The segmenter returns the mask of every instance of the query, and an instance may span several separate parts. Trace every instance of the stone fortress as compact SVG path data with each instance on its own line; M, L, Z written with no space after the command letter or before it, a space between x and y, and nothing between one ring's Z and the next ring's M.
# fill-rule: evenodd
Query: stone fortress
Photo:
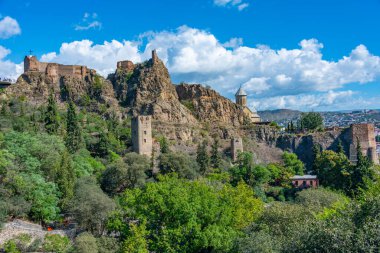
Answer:
M372 162L379 164L378 156L376 152L376 144L373 124L354 124L348 128L338 130L337 135L330 135L331 138L323 146L327 149L333 149L336 141L340 139L344 141L345 149L348 156L354 164L357 160L357 148L359 144L363 154L369 157ZM29 55L24 58L24 74L42 73L56 81L62 76L67 76L79 79L84 79L89 75L95 75L96 71L80 65L64 65L55 63L39 62L35 56ZM145 116L150 113L140 113L141 116L134 117L132 120L132 139L134 151L140 154L151 156L153 147L152 124L154 117L150 116ZM267 144L285 150L289 150L302 156L306 151L303 147L310 151L313 142L316 143L315 141L308 142L308 136L294 138L283 145L279 141L281 134L266 139ZM266 125L261 120L258 114L248 108L247 93L240 86L235 95L235 103L250 122L257 126L258 132L261 124ZM232 135L226 136L226 141L230 141L231 155L232 159L236 161L238 153L244 150L242 137L248 137L247 132L236 129ZM140 65L126 60L117 62L117 70L121 70L125 72L136 72L136 67ZM157 66L161 68L162 63L159 59L155 50L152 53L151 66ZM215 99L222 99L222 97L209 97ZM260 134L264 136L266 132L261 132ZM153 76L148 78L154 78L154 72ZM274 140L268 142L269 139Z
M69 76L81 79L83 79L89 74L96 74L96 71L88 68L86 66L76 65L64 65L55 63L39 62L37 58L32 55L28 55L30 56L25 56L24 61L24 73L29 72L38 72L43 73L57 81L59 76Z

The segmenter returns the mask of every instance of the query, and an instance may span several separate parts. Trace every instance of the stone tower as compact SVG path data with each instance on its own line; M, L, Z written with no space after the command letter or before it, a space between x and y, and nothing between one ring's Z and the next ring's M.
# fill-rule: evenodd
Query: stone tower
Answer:
M236 137L231 139L231 152L232 160L235 161L237 160L239 152L243 152L243 141L241 137Z
M24 72L33 71L39 71L39 63L36 57L31 55L27 56L25 56L24 61Z
M240 87L236 93L235 95L236 103L237 104L243 107L246 107L247 105L247 95L245 91L243 90L241 86Z
M156 63L159 58L158 58L156 50L154 50L156 49L152 50L152 62L155 63Z
M379 160L376 151L376 145L374 125L372 124L352 124L350 127L350 139L351 141L349 153L350 161L356 164L357 160L357 150L358 144L360 144L361 150L364 156L366 156L375 164L379 164Z
M256 111L252 111L248 108L247 103L247 93L243 90L241 86L240 87L236 93L235 96L237 106L238 105L241 107L243 112L244 112L245 116L250 122L255 123L261 122L261 118L260 117L257 113Z
M153 143L152 138L152 129L151 124L152 120L151 116L138 116L133 118L132 119L132 125L131 123L132 131L132 139L133 151L141 155L146 155L151 158L152 152Z

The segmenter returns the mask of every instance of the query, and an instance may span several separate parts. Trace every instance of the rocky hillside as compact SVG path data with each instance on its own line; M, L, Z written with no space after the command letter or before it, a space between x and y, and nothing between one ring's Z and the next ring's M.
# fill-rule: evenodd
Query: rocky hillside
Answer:
M152 115L154 120L168 123L198 125L205 122L212 123L213 126L224 125L238 127L243 124L244 118L242 110L234 103L228 99L223 97L215 91L199 85L182 84L177 86L172 83L169 73L163 62L157 56L154 51L150 60L142 63L134 64L128 61L119 62L116 71L105 79L90 70L83 79L68 75L62 75L57 78L52 78L47 73L39 72L26 72L19 77L16 83L6 88L1 98L7 100L14 98L24 98L29 104L38 106L45 103L51 91L55 95L56 99L61 105L69 99L73 100L78 106L83 107L90 111L96 111L101 113L114 111L122 114L137 115L141 114Z
M175 87L172 83L167 69L161 60L154 56L150 60L143 63L134 65L133 69L118 69L115 74L108 77L111 81L122 106L125 106L131 115L136 115L143 114L152 115L155 120L166 122L189 124L197 124L197 121L189 110L180 103Z
M300 117L301 113L301 112L296 110L282 109L277 109L279 110L275 110L259 111L258 113L264 122L265 121L274 121L280 123L284 122L288 122L291 120L296 120Z
M94 74L96 72L91 72L83 79L70 76L60 76L58 80L54 80L49 76L44 73L38 72L26 72L20 76L15 84L8 86L0 96L0 99L4 101L9 101L13 99L20 99L32 106L39 106L45 103L50 94L52 93L60 106L64 106L64 103L70 99L74 101L78 106L85 107L91 111L99 112L103 112L119 111L118 101L115 99L114 92L112 85L109 81L98 75Z
M180 102L187 107L198 120L213 123L217 123L226 124L234 126L239 126L243 124L244 116L243 112L239 106L234 103L230 100L222 96L218 93L212 89L206 88L199 84L181 84L176 86L176 89Z

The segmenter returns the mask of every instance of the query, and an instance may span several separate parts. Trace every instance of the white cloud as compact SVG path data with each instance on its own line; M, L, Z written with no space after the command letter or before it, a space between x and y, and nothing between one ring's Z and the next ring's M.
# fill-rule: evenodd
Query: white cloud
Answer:
M241 11L247 8L249 5L248 3L244 2L241 0L214 0L214 4L217 6L226 7L235 7L240 11Z
M247 8L248 6L249 8L249 4L247 3L243 3L239 5L238 6L238 10L241 11Z
M349 108L353 109L356 105L359 109L360 106L364 104L357 99L355 105L352 104L353 100L354 92L350 90L345 91L337 91L339 92L331 91L314 94L306 94L283 96L278 96L267 98L258 99L251 102L251 106L260 110L263 110L275 108L289 108L303 110L301 111L327 108L331 108L331 106L334 106L336 110L344 108Z
M79 31L93 29L99 29L99 31L102 27L102 23L97 20L98 16L97 13L92 13L85 12L81 23L76 25L75 28L75 30Z
M6 39L11 37L17 35L21 34L21 29L17 21L17 20L14 19L8 16L7 16L0 20L0 38L2 39Z
M23 63L17 64L5 59L11 52L10 50L2 46L0 46L0 78L6 78L10 79L15 80L22 74L23 70Z
M76 41L69 43L63 43L58 54L53 52L42 55L41 61L54 62L65 64L69 64L86 65L96 70L101 74L105 76L115 70L117 61L128 59L132 60L134 62L141 62L142 60L141 56L138 51L137 43L128 41L121 42L114 40L110 42L105 41L103 44L94 44L92 41L86 40Z
M155 49L168 68L175 83L181 81L208 84L225 96L232 97L237 88L242 84L254 102L257 109L290 107L303 109L333 106L338 103L343 103L343 97L355 97L359 95L342 90L347 84L358 83L364 84L369 82L380 81L380 57L371 54L364 45L360 45L355 48L347 55L336 61L328 61L324 59L322 54L323 44L314 39L302 40L297 48L276 50L264 45L253 47L244 46L242 39L234 38L223 44L212 33L202 30L183 26L174 31L147 32L139 36L139 41L106 41L100 44L95 44L91 41L86 40L63 43L58 52L45 53L41 58L42 61L56 62L64 64L77 64L86 65L97 70L101 74L105 76L115 70L117 61L129 59L136 63L150 58L151 50ZM87 19L92 15L88 14Z
M243 45L243 39L241 38L231 38L230 40L224 43L223 44L224 47L229 48L236 48L242 45Z

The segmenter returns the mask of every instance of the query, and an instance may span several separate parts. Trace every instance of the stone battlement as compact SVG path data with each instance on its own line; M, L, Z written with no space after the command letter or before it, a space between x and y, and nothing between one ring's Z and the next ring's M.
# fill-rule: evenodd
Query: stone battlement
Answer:
M25 56L24 61L24 73L29 72L39 72L44 73L48 76L53 78L53 80L58 80L58 76L72 76L77 78L84 79L86 75L90 74L96 74L95 70L88 69L86 66L74 65L65 65L54 63L39 62L35 56Z

